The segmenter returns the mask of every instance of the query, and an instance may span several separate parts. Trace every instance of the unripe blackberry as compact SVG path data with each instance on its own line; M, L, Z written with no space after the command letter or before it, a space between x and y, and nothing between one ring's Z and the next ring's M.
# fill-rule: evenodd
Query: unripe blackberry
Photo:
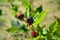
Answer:
M34 31L32 31L31 35L34 37L38 36L36 35L38 34Z
M24 14L19 14L21 13L17 14L18 19L20 19L20 20L24 18Z
M31 25L33 23L34 19L33 18L29 16L26 21L27 23L27 24Z

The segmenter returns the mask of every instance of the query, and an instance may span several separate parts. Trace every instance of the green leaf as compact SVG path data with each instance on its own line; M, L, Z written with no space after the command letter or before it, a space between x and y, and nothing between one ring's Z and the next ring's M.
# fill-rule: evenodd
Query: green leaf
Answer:
M0 8L0 15L2 15L2 10Z
M37 35L36 40L45 40L45 37L44 39L42 35L39 36L38 37Z
M29 8L30 7L26 8L26 12L24 14L26 18L30 16Z
M58 21L58 25L57 29L54 33L54 35L58 36L59 38L60 36L60 21Z
M30 16L33 17L37 14L35 10L34 12L32 9Z
M49 27L51 33L52 31L51 35L52 34L57 30L58 21L53 22Z
M27 8L27 14L26 12L28 18L29 16L29 8Z
M39 13L37 12L35 16L33 17L34 21L35 21Z
M20 29L24 31L25 32L27 32L28 31L26 27L25 26L24 24L23 27L22 25Z
M21 0L25 8L28 8L29 6L29 2L26 0Z
M12 15L17 18L17 13L19 12L12 12Z
M12 28L7 29L8 32L13 34L14 33L18 31L18 28L14 27L10 27Z
M52 40L52 36L50 32L48 32L47 36L46 34L46 39L48 40Z
M55 39L59 37L55 35L54 35L53 34L52 39Z
M12 2L11 4L12 8L9 9L12 10L12 15L16 17L17 18L18 9L18 5L16 3L15 6Z
M27 18L27 11L24 13L24 17Z
M57 35L55 36L60 37L60 18L59 18L55 16L54 17L56 20L57 18L58 24L57 26L59 27L57 27L55 33L54 31L54 35Z
M38 32L40 36L42 33L42 29L38 24L38 27L37 25L35 29L37 30L37 34ZM34 27L35 27L35 26L34 25Z
M45 24L42 30L43 31L43 35L46 35L48 31L47 30Z
M36 38L30 38L30 40L36 40Z
M40 6L35 10L40 13L43 11L42 6L42 5Z
M55 35L59 37L60 37L60 29L59 29L55 31L54 34Z
M32 12L31 16L34 17L37 13L38 11L39 15L43 10L42 11L42 6L39 6L36 10L32 11Z
M37 17L33 25L38 25L43 19L47 13L48 10L46 10L37 15Z
M10 9L15 12L18 12L18 6L19 8L18 4L10 3L11 7Z
M15 5L15 6L11 8L16 12L18 12L18 5Z
M33 11L31 7L31 5L29 5L29 12L31 13Z

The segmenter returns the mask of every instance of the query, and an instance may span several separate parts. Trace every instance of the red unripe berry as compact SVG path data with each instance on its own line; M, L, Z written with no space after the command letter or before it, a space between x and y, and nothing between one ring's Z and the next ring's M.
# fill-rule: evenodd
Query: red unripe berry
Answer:
M36 35L38 34L34 31L32 31L31 35L34 37L38 36Z
M26 21L28 25L32 25L32 24L34 20L33 18L29 16Z
M20 18L20 20L24 18L24 14L18 13L17 16L19 20Z

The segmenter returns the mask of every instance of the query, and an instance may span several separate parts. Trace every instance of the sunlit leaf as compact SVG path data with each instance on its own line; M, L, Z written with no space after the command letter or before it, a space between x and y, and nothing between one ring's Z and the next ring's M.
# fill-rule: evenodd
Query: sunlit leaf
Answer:
M30 38L30 40L36 40L36 38Z
M21 0L25 8L28 8L29 6L29 2L26 0Z
M49 28L50 30L51 33L52 31L52 35L57 29L58 21L56 21L52 23Z
M36 8L36 10L32 11L32 12L31 16L34 17L37 13L38 11L39 14L43 11L42 6L38 6L40 7Z
M43 19L47 13L47 10L44 11L37 15L37 17L34 23L34 25L38 25Z
M14 27L10 27L12 28L7 29L8 32L13 34L14 33L18 31L18 28Z
M57 29L54 33L54 35L58 36L59 38L60 36L60 21L58 21L58 25Z
M19 12L12 12L12 15L17 18L17 13Z
M29 7L29 12L31 13L33 11L31 7L31 4Z
M43 30L43 35L46 35L48 31L47 32L46 26L43 26L42 32Z
M24 14L26 18L30 16L30 7L28 7L27 9L26 7L26 12Z
M31 16L34 17L35 15L36 13L37 15L36 11L32 11Z
M29 16L29 8L27 8L27 14L26 12L28 18Z
M59 18L55 16L54 17L56 20L57 18L58 24L57 26L59 27L57 27L55 33L54 31L54 35L58 36L59 38L60 36L60 18Z
M42 35L38 36L37 35L36 40L45 40Z
M36 19L39 13L37 12L35 16L33 18L35 22L36 20Z

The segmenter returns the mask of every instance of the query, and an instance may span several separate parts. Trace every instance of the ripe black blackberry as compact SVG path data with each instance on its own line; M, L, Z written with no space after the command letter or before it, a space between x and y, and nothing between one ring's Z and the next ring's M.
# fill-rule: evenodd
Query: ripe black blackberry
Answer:
M26 21L28 25L32 25L32 24L34 20L31 16L29 16Z

